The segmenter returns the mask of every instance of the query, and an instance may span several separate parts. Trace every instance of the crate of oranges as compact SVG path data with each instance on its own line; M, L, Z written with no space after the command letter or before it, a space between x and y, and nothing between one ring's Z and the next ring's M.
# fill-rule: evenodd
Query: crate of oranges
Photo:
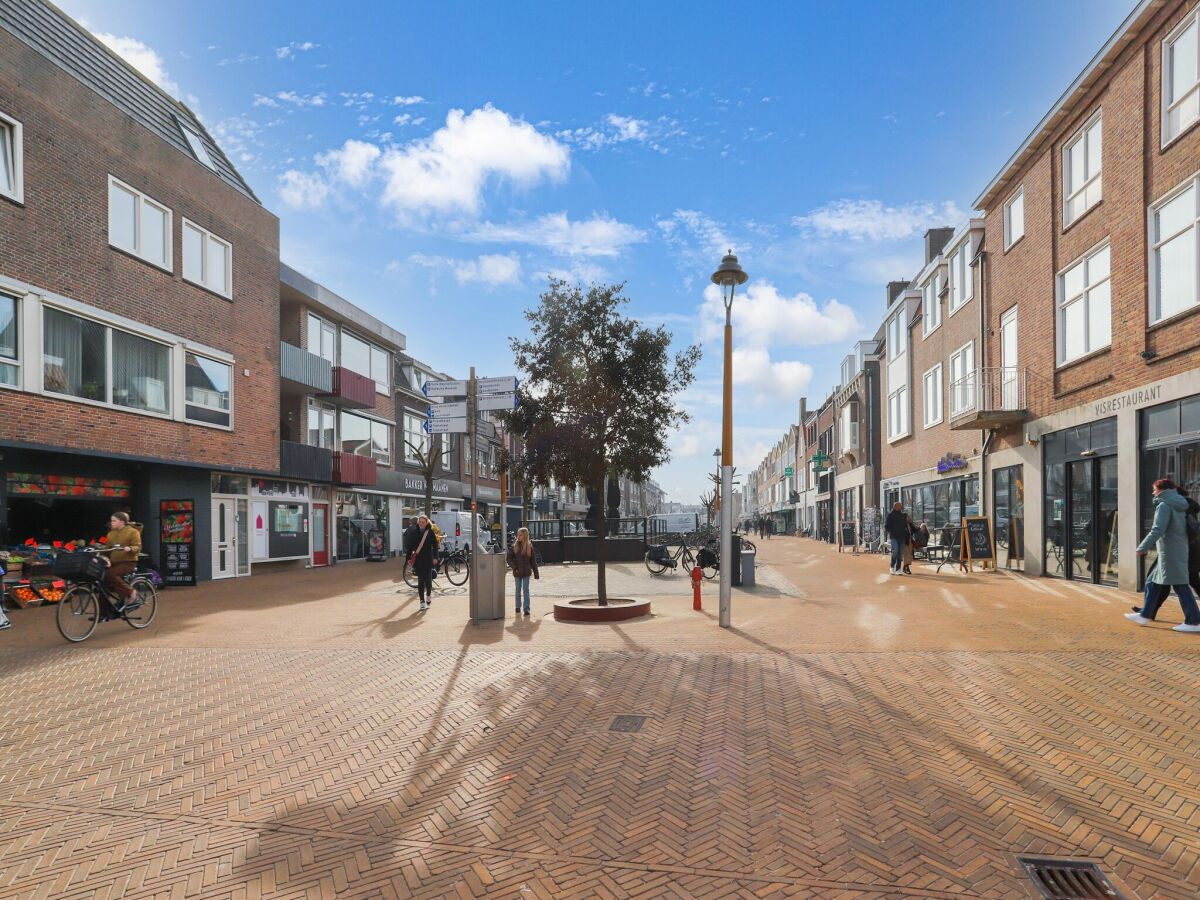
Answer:
M44 602L57 603L63 598L65 591L65 582L58 580L33 583L25 580L11 585L8 590L8 595L19 608L27 608L40 605Z

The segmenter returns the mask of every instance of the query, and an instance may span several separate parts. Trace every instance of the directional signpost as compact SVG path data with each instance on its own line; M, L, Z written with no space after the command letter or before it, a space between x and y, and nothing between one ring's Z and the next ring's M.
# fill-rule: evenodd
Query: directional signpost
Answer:
M422 393L428 397L458 397L467 395L467 383L461 380L439 381L430 380L426 382L422 388Z
M439 419L464 418L468 415L467 401L457 401L455 402L444 402L440 404L432 404L427 407L426 419Z
M428 434L467 433L467 422L466 418L460 418L456 419L427 419L423 424L424 431Z
M478 410L485 411L510 410L516 408L519 404L517 395L513 392L508 393L490 394L482 394L478 396Z
M517 380L515 376L507 376L505 377L482 378L477 380L476 393L480 395L504 393L512 393L516 391L517 385Z

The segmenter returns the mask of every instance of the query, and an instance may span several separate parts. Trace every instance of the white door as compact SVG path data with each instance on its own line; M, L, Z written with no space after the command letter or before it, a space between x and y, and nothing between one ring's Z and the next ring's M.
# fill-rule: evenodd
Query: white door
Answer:
M212 498L212 579L235 577L237 566L236 511L236 500L232 498Z
M1002 316L1000 340L1001 346L1001 358L1002 408L1006 410L1014 410L1019 408L1020 401L1019 390L1018 365L1017 308L1013 307Z

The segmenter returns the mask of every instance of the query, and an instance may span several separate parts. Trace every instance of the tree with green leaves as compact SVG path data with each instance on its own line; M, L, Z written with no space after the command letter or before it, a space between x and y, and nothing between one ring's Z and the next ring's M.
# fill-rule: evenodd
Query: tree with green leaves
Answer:
M528 337L509 339L517 367L523 374L518 409L503 414L506 424L524 443L519 469L531 483L588 486L602 498L606 474L623 473L636 482L648 478L652 469L669 461L668 438L674 429L690 420L686 412L676 404L678 395L693 381L701 350L694 344L672 354L672 335L663 327L651 328L622 313L628 302L623 285L592 284L589 288L552 278L537 307L527 311ZM605 526L603 520L592 523L597 543L597 599L601 606L608 604L605 565Z

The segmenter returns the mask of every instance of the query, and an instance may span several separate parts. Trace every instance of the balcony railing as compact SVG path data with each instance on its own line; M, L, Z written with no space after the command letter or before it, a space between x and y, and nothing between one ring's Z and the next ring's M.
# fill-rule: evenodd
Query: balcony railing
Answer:
M286 342L281 342L280 369L281 378L310 389L318 393L329 393L332 389L332 368L330 363L325 359Z
M332 481L333 465L333 452L328 449L284 440L280 442L280 472L282 476L317 482L328 482Z
M950 425L952 429L996 428L1021 422L1029 417L1026 393L1026 370L1019 367L985 367L974 369L950 383Z
M337 405L356 408L373 408L376 404L376 384L374 380L344 367L334 366L332 370L332 386L326 397Z
M333 479L335 483L345 485L374 486L377 482L377 463L375 459L343 451L334 451L332 455Z

